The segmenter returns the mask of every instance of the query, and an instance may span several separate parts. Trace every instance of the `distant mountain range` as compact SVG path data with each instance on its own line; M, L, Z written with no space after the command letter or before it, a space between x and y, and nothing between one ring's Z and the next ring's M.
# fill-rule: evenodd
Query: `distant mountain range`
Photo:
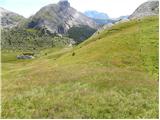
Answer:
M99 12L94 10L92 11L93 10L89 11L85 11L84 14L94 20L97 24L102 25L109 24L110 23L114 23L122 19L125 19L129 17L127 16L120 16L119 18L113 19L109 17L106 13Z
M100 12L94 10L92 11L85 11L84 14L89 17L91 18L98 19L108 19L109 17L106 13Z
M89 10L91 11L85 11L84 14L95 21L96 23L100 25L107 24L108 22L109 17L106 13L100 12L93 10Z

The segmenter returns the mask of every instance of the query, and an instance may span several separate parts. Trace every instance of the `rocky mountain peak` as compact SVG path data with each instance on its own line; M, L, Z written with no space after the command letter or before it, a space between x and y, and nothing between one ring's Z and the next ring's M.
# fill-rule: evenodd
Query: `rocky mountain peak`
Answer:
M81 26L82 25L90 27L97 30L98 26L91 18L89 18L83 14L79 12L75 9L71 7L70 8L70 3L66 0L62 0L57 3L59 4L52 4L45 6L33 16L28 20L28 27L30 28L34 28L38 29L42 27L42 26L46 26L50 31L51 33L55 33L66 34L69 29L76 26L77 27Z
M135 11L129 18L131 19L140 18L147 16L152 16L159 15L159 1L157 0L150 0L146 2L139 6Z
M61 0L58 2L58 6L59 5L64 8L66 8L70 7L70 2L69 4L68 0Z

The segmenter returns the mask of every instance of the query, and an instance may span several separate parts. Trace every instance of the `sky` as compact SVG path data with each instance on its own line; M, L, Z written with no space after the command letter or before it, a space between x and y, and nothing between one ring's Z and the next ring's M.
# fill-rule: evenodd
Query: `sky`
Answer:
M73 8L74 8L81 12L84 12L88 10L95 10L101 12L107 13L108 14L110 18L116 18L120 16L127 15L129 15L133 13L138 6L147 1L148 0L68 0ZM46 5L56 3L60 0L0 0L0 7L2 7L6 9L14 12L24 16L24 17L28 17L35 14L39 9Z

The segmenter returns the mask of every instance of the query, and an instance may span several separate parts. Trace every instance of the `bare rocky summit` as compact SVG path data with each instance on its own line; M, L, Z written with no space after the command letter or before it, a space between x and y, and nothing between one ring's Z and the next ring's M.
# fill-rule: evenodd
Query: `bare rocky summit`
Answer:
M131 19L140 18L147 16L154 16L159 15L159 1L157 0L150 0L152 1L148 1L139 6L135 11L129 18Z
M98 27L98 25L91 19L83 14L79 12L75 9L71 7L69 2L67 1L61 1L57 4L51 4L44 7L37 12L34 16L30 17L28 24L29 29L30 28L34 28L39 29L44 28L51 32L52 33L56 33L63 34L67 33L67 32L70 28L79 26L84 25L94 29L97 29Z

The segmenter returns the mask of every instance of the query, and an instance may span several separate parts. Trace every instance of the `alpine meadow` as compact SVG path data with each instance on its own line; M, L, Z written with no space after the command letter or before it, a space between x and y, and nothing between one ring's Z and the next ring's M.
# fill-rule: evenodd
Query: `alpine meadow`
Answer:
M2 70L1 77L2 81L1 96L1 118L4 119L61 119L146 119L159 119L159 1L155 0L151 1L147 1L139 6L131 15L122 16L116 19L112 19L105 13L94 11L80 12L71 6L67 0L61 0L56 4L50 4L42 8L35 14L27 18L0 7L1 15L1 60Z

